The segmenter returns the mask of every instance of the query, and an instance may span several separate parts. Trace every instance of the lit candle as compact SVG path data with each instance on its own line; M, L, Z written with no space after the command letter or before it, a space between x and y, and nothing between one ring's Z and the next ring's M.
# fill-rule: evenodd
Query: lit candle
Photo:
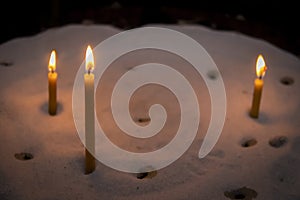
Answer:
M48 76L48 88L49 96L48 107L48 111L50 115L54 115L56 114L57 106L56 92L57 82L57 73L55 72L56 68L56 54L55 50L53 50L50 57L48 67L49 71Z
M261 100L263 85L264 85L263 78L267 69L267 67L265 64L265 62L262 55L260 54L257 59L256 64L256 73L257 77L254 82L254 91L253 95L252 106L250 112L250 116L254 118L258 118L259 114L260 100Z
M88 46L86 52L86 58L85 63L86 73L84 74L85 94L85 139L86 143L85 154L86 159L85 160L85 173L88 174L94 171L95 169L95 160L93 156L95 151L95 147L94 120L94 75L92 72L94 68L94 59L92 50L90 46Z

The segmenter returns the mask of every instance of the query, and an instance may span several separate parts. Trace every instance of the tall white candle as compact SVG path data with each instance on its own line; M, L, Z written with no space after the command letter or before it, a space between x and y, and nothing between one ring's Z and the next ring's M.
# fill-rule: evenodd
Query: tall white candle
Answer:
M93 156L95 151L95 146L94 113L94 75L92 72L94 68L94 59L92 50L90 46L88 46L86 52L86 57L85 61L86 73L84 74L85 96L85 143L86 141L85 155L86 159L85 160L85 173L87 174L92 173L95 169L95 160Z

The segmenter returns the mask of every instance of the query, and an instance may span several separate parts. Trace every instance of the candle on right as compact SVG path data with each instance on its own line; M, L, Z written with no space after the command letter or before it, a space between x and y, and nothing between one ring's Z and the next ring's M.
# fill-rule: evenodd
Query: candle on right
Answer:
M56 51L54 50L52 50L51 55L49 61L48 67L49 71L48 76L48 91L49 95L48 106L48 111L50 115L56 115L57 105L57 90L56 92L57 86L57 74L55 70L56 70Z
M254 90L253 95L252 104L250 112L250 116L254 118L258 118L259 116L259 111L262 93L264 83L263 78L265 75L267 68L263 56L260 54L259 53L256 63L256 73L257 77L254 82Z

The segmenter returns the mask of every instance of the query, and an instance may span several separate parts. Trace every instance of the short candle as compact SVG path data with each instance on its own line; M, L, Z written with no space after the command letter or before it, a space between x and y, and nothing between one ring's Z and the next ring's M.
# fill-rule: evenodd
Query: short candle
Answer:
M258 118L259 114L259 110L262 93L264 83L263 78L266 72L267 68L267 67L265 64L265 62L262 55L260 54L257 59L256 64L256 73L257 77L254 82L254 91L253 95L252 106L250 112L250 116L254 118Z
M56 92L57 84L57 74L55 70L56 70L56 54L55 50L52 50L51 55L49 61L48 67L49 71L48 76L48 91L49 95L48 106L48 111L50 115L54 115L56 114L57 106L57 90Z

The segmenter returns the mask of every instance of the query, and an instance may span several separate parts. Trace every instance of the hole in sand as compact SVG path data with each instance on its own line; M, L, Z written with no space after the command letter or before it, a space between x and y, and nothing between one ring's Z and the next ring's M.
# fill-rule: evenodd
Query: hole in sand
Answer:
M7 61L0 61L0 66L5 67L9 67L13 65L13 62Z
M253 146L257 144L257 140L253 138L246 138L248 139L244 139L241 144L241 146L246 148L249 147Z
M23 153L17 153L15 154L15 158L19 160L29 160L33 159L33 155L29 153L21 152Z
M280 79L280 82L284 85L292 85L294 83L294 79L290 77L284 77Z
M283 146L287 143L288 140L287 137L283 136L277 136L271 139L270 140L269 142L270 146L274 147L275 148L279 148Z
M234 199L239 199L250 200L257 197L257 192L254 190L246 187L242 187L244 188L240 188L235 190L227 191L225 191L224 194L227 198Z
M150 122L151 119L149 118L139 118L136 120L140 123Z
M208 78L212 80L214 80L218 78L218 71L211 70L213 71L209 71L207 74Z
M153 171L149 172L145 172L137 173L137 176L135 176L139 179L150 178L152 178L157 175L157 171Z
M142 173L138 173L137 176L138 179L142 179L146 177L148 174L148 172L144 172Z

